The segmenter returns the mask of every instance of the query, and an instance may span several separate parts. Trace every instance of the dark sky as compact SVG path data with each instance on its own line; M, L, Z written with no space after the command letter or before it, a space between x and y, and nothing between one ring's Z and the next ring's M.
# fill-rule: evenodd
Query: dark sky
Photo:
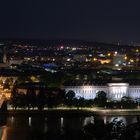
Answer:
M0 0L0 38L27 38L50 39L81 39L94 41L111 42L115 42L119 41L127 43L134 42L140 43L140 0Z

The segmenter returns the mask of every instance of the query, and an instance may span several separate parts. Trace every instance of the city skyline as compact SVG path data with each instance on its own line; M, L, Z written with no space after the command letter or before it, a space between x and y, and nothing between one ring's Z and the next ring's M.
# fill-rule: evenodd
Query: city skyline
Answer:
M46 39L79 39L92 41L107 42L111 43L113 42L117 42L129 44L138 43L140 42L139 35L140 37L139 26L140 21L139 16L139 11L140 13L139 6L140 2L133 2L129 0L125 1L113 1L109 0L104 2L100 0L86 1L67 1L67 2L63 0L59 1L52 1L48 0L39 2L30 0L30 1L20 1L15 0L10 2L6 1L1 2L0 16L1 18L0 34L0 38L11 38Z

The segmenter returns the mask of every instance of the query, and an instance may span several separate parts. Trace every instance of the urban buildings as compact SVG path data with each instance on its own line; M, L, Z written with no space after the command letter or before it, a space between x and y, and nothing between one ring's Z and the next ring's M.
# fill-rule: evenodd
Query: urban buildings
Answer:
M113 69L132 69L137 66L137 70L140 64L139 59L140 52L139 54L140 47L138 46L120 45L103 43L91 42L81 41L69 40L65 40L39 41L22 41L19 40L15 41L1 41L1 44L3 44L1 51L2 55L1 56L1 62L7 63L7 61L9 65L15 64L19 65L24 62L38 65L42 66L42 64L48 63L52 63L57 65L60 69L60 70L65 69L69 69L77 67L89 69L90 67L91 69L98 68L103 68L105 67Z
M55 81L60 88L65 88L66 92L73 90L76 94L77 97L83 97L87 99L95 99L97 91L104 91L107 95L108 99L115 100L120 100L124 96L128 96L134 98L140 98L140 74L139 76L140 68L139 70L140 63L139 58L140 52L139 54L140 46L126 46L122 45L99 43L94 42L76 41L67 41L69 40L61 41L36 41L38 42L30 41L16 41L1 41L1 47L0 51L1 55L0 62L1 60L0 68L1 66L0 73L1 87L3 87L6 81L11 81L8 79L12 79L12 86L10 86L10 91L15 83L16 82L20 83L41 82L45 82L47 86L56 86ZM69 82L71 80L75 80L76 84L72 86L72 83L65 87L65 83ZM121 81L113 82L111 81L114 77L124 79ZM6 89L1 88L1 92L5 93ZM132 82L131 78L136 80L137 82ZM78 86L78 80L82 82ZM87 85L83 84L84 82L88 83ZM100 84L100 78L102 82ZM89 84L87 81L91 81ZM10 97L10 95L7 96Z

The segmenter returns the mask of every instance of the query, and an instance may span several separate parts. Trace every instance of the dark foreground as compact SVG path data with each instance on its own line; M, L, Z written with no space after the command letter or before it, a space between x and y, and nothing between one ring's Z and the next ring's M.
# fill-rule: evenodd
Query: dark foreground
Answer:
M1 140L116 140L133 140L140 139L140 116L138 115L120 115L108 115L102 114L97 112L93 114L86 111L78 110L73 110L69 111L67 110L63 111L58 110L40 111L23 111L19 110L21 111L10 111L6 114L0 114L0 123L1 121L0 134Z

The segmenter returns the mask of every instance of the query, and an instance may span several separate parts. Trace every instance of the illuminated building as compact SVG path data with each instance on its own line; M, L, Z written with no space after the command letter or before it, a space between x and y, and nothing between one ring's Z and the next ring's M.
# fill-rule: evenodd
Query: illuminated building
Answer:
M131 85L128 83L108 83L105 85L90 85L86 86L88 85L78 86L65 86L66 93L67 92L71 90L75 92L77 98L78 97L82 97L86 99L94 99L96 97L96 93L99 91L103 91L107 94L107 98L113 100L121 100L122 97L127 96L125 97L130 97L134 99L136 98L140 98L140 85Z
M102 64L107 64L111 63L111 60L109 59L98 59L98 61Z

